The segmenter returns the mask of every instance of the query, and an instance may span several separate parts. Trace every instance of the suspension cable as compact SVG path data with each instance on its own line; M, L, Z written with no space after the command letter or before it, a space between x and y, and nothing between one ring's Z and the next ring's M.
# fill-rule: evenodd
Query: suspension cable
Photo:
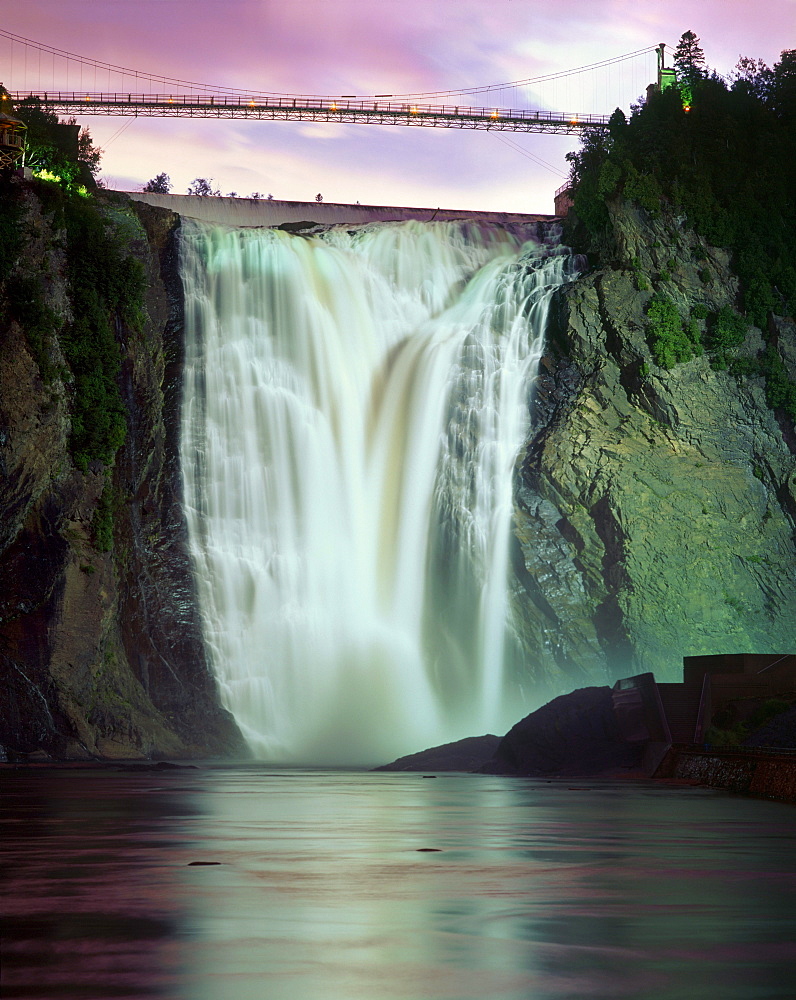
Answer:
M295 95L291 93L272 91L255 91L232 87L223 87L165 76L160 74L136 70L83 56L39 42L0 28L0 36L51 55L102 70L166 85L174 85L207 92L286 97L305 97L321 95ZM392 94L344 95L353 98L371 99L388 98L443 98L488 93L492 91L510 89L558 80L625 61L653 51L658 47L650 46L635 51L569 70L564 70L520 80L460 89Z

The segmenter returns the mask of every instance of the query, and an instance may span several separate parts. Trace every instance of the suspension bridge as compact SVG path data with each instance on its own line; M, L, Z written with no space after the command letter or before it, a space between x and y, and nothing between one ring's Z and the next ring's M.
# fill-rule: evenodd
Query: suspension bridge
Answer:
M329 97L278 97L216 94L197 96L193 95L60 92L10 91L10 101L17 103L33 98L49 111L70 116L89 115L210 118L329 122L416 126L562 134L575 134L586 128L607 128L608 116L602 115L428 104Z
M611 111L630 102L606 91L605 111L560 112L545 107L544 88L566 92L568 82L601 71L615 75L622 90L624 69L630 64L634 69L631 86L638 87L641 66L641 93L662 67L664 45L650 47L571 70L500 84L429 93L319 96L255 92L217 87L145 73L67 52L0 29L0 36L10 47L10 58L4 59L14 78L19 74L37 85L12 90L13 79L5 82L12 105L33 98L45 109L66 116L169 117L330 122L562 134L573 135L588 129L606 129ZM519 96L528 107L503 107L506 97ZM118 85L106 89L95 85L107 81ZM498 96L500 104L489 100Z

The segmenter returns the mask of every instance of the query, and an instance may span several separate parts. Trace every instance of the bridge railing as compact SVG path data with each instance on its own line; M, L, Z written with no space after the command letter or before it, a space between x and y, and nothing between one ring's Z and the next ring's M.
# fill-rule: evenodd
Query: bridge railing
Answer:
M410 116L437 116L502 120L517 120L558 123L563 122L583 126L606 126L608 116L571 113L438 104L419 104L405 101L365 100L324 97L285 97L224 95L218 94L183 95L169 94L137 94L113 92L59 91L40 92L15 92L10 95L12 101L17 102L34 96L46 104L139 106L143 107L174 107L262 109L301 110L331 112L404 114Z

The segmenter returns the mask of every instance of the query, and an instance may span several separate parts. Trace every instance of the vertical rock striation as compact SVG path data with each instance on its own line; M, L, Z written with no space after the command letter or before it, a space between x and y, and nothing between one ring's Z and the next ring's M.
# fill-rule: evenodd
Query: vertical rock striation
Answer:
M667 370L656 365L646 340L647 308L654 289L673 301L685 322L697 304L710 313L735 302L738 288L726 253L703 245L675 219L650 220L624 203L613 207L619 258L627 264L592 272L559 292L558 314L537 386L536 425L521 467L516 500L515 533L519 544L515 615L532 663L536 658L552 692L652 669L659 680L679 680L683 654L791 651L796 633L796 546L796 444L791 421L767 406L762 378L737 379L728 370L714 370L705 355ZM795 378L796 328L792 319L780 319L766 334ZM764 347L761 331L751 327L739 354L755 358Z
M23 331L4 302L0 322L0 668L4 683L0 712L0 745L8 759L104 757L199 756L242 751L242 741L230 716L220 708L204 655L185 538L176 443L181 357L181 299L175 252L176 216L140 205L138 219L121 199L102 206L108 225L124 225L131 232L130 249L147 267L147 319L140 332L116 322L123 359L121 381L128 422L127 439L116 460L107 488L106 470L96 461L84 472L75 467L69 452L68 368L54 337L46 349L53 374L46 382ZM23 243L15 271L41 286L46 304L61 325L70 319L70 287L56 212L48 211L31 186L21 190ZM110 551L98 550L96 524L103 490L113 509L113 545Z

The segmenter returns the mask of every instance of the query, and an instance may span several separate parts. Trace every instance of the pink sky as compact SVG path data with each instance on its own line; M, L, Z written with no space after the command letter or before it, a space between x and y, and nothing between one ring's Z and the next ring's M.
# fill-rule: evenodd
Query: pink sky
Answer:
M671 46L690 28L701 38L708 65L726 75L742 53L774 64L782 49L796 47L796 0L634 0L272 0L39 0L12 6L7 0L1 28L52 46L147 72L230 87L297 94L392 94L472 87L530 78L611 58L664 41ZM364 125L88 117L83 121L104 150L103 173L110 186L134 190L160 171L168 172L179 194L196 175L212 178L224 193L272 192L276 198L310 200L319 190L327 201L552 212L552 195L566 174L565 152L578 146L576 138ZM532 92L507 92L471 102L526 107L539 102L556 110L610 113L618 103L627 110L653 76L654 59L649 57ZM63 65L0 38L0 78L10 90L62 86ZM71 73L70 86L95 90L92 70L84 70L82 79ZM95 89L120 86L99 75Z

